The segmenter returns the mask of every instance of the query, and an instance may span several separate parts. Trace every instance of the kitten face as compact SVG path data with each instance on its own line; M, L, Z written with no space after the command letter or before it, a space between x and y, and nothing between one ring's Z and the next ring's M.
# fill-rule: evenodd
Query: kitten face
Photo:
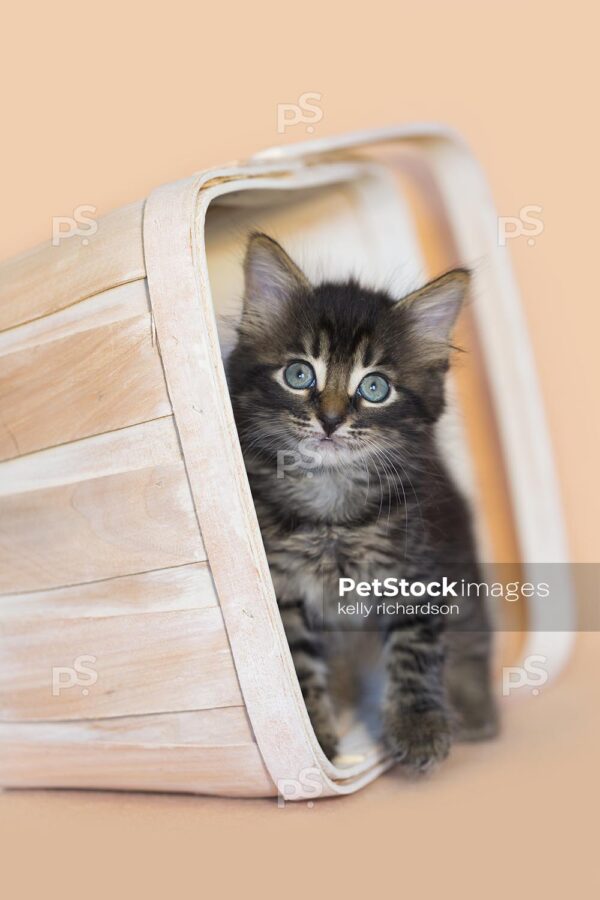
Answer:
M448 338L468 285L468 273L458 269L397 303L385 293L369 290L356 283L312 285L277 243L260 233L250 238L245 263L245 298L238 343L229 361L229 375L235 415L244 451L276 459L279 452L296 453L299 467L343 467L375 460L382 451L407 449L437 420L443 408L443 384L449 356Z

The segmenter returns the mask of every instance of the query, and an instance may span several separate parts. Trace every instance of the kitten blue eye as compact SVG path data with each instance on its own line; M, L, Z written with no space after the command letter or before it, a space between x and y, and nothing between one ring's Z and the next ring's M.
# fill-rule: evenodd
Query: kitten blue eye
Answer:
M316 379L314 369L309 363L302 361L294 361L287 366L283 373L285 381L289 387L299 390L307 389L315 385Z
M366 400L372 403L381 403L387 398L390 392L390 386L388 380L382 375L376 373L372 373L365 376L361 381L358 388L358 394Z

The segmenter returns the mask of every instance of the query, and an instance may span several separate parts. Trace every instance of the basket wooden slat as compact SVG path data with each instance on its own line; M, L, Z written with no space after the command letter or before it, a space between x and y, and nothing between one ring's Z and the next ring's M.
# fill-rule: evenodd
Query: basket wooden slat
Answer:
M109 288L143 278L145 271L141 226L144 202L137 202L104 216L103 226L87 238L88 244L66 240L55 246L50 243L27 252L2 265L2 302L0 306L0 330L9 329L57 312Z
M180 456L177 434L171 415L162 418L52 447L41 451L5 461L2 468L3 476L0 486L0 496L17 494L35 490L74 483L110 475L178 463Z
M73 744L54 742L49 744L14 742L0 742L0 751L11 764L3 769L3 784L7 787L36 787L87 788L91 786L99 789L194 792L243 797L259 797L273 795L273 784L265 767L256 743L212 747L181 745L159 746L144 744L77 743Z
M38 318L26 324L0 332L0 356L26 349L40 347L48 342L102 326L125 320L138 318L149 313L149 302L145 277L99 293L87 299L69 306L55 313Z
M215 607L102 618L64 619L24 618L4 625L2 636L2 677L0 681L0 706L4 720L62 720L119 716L240 705L241 697L220 610ZM58 695L48 690L48 666L59 666L78 659L93 666L95 680L81 691L63 690Z
M183 465L177 463L95 478L70 484L2 497L0 525L0 591L8 593L33 591L78 584L195 562L205 558Z
M111 743L140 744L160 746L177 745L189 745L217 747L245 744L255 741L244 705L235 706L221 707L200 710L156 713L126 716L39 722L0 722L0 741L4 738L29 744L61 741L69 744L94 742Z
M210 570L206 561L108 579L58 588L6 595L2 599L2 621L7 624L8 620L52 616L61 619L76 619L128 615L140 612L167 612L219 606Z
M0 356L0 376L3 419L0 429L0 461L48 447L166 415L171 412L157 351L154 345L150 315L141 316L96 327Z

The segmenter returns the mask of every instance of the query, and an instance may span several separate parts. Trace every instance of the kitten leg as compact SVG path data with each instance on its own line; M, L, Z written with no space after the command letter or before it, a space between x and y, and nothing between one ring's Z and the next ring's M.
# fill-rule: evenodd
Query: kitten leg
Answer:
M499 725L497 708L493 690L491 667L491 634L482 618L480 624L483 630L479 631L448 631L447 636L447 647L448 651L446 673L446 679L448 698L453 711L455 738L462 741L475 741L489 739L497 734Z
M306 707L317 738L325 754L331 759L335 756L338 744L332 700L328 687L328 670L319 636L310 626L302 601L284 601L279 604L283 623Z
M385 742L399 763L412 772L424 772L447 756L451 745L450 722L445 702L443 674L445 652L440 628L435 623L398 620L391 624L386 634L387 681L383 713Z

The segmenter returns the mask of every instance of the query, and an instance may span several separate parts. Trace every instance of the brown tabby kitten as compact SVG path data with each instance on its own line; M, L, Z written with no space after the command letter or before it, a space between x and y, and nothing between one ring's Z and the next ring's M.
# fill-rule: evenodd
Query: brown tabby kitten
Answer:
M449 336L468 287L469 273L456 269L396 303L387 293L366 289L354 281L312 285L277 243L261 233L250 237L245 262L245 297L237 344L227 366L234 412L281 614L305 701L318 738L327 756L335 756L338 740L329 683L328 639L331 632L349 626L336 617L339 577L371 582L391 576L428 583L442 579L480 581L468 509L447 473L436 447L434 427L444 408L444 377L449 365ZM460 597L460 625L447 616L405 613L372 616L360 626L378 632L387 672L382 714L384 739L397 760L413 771L423 771L447 755L453 735L476 741L496 732L496 712L490 684L490 631L483 603ZM358 661L348 657L346 663L351 669Z

